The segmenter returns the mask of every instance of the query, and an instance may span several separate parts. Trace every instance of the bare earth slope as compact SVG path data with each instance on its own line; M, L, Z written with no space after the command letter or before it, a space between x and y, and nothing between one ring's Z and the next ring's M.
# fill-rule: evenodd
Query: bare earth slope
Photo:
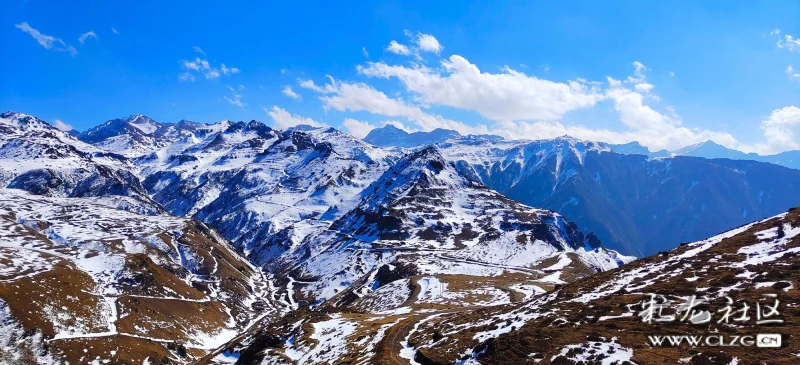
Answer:
M418 361L431 364L448 364L458 361L492 364L532 363L575 364L583 363L624 364L798 364L800 347L796 339L800 333L797 286L800 275L800 210L795 209L785 214L744 226L717 236L637 261L617 269L597 274L536 298L526 303L489 308L469 313L456 313L432 318L415 330L409 340L417 345L416 357ZM688 296L704 297L710 301L696 310L708 310L712 316L710 322L697 324L679 320L687 313L679 310L675 321L644 323L642 306L649 294L663 295L675 303ZM733 336L754 336L759 333L782 334L783 346L779 348L691 346L684 342L679 346L652 346L648 335L678 335ZM732 308L740 310L745 302L749 304L749 321L720 323L727 303L726 295L734 300ZM776 299L780 301L779 315L764 319L782 319L782 324L758 324L757 305L763 310L775 304ZM664 315L675 315L676 307L667 306Z
M259 270L248 263L223 239L203 224L195 220L166 216L147 216L116 209L101 198L57 198L37 196L15 189L0 189L0 316L1 340L0 363L39 363L51 360L58 363L87 363L94 360L108 360L112 363L141 364L147 360L188 363L231 338L258 316L271 313L263 297L266 284ZM257 313L252 309L260 305L262 312Z

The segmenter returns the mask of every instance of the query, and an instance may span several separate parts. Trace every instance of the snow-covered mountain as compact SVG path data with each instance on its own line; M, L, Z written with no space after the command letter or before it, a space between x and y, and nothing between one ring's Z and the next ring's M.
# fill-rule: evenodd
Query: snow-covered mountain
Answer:
M574 279L563 268L584 269L593 272L615 268L632 259L604 249L594 235L586 236L557 213L529 207L510 200L463 175L443 158L435 148L430 147L406 155L361 192L357 204L327 227L307 236L300 245L284 254L275 269L307 282L303 287L303 297L309 300L330 299L364 277L373 277L382 265L403 266L407 275L445 275L464 274L486 276L486 270L480 266L536 268L551 267L550 284L562 282L561 274L568 280ZM382 286L379 280L369 279L362 295ZM461 263L471 263L472 267L455 268ZM548 260L558 260L560 264L543 264ZM324 215L336 215L338 211L330 210Z
M186 363L198 358L234 337L258 317L273 313L266 280L261 273L212 230L196 220L164 215L143 215L116 208L137 203L129 197L101 198L91 197L69 198L35 195L16 189L0 189L0 334L0 363L14 364L99 363L144 363L162 361Z
M437 144L444 157L467 175L510 198L529 205L556 211L577 223L579 229L596 233L606 246L633 255L642 256L673 248L683 242L698 240L729 228L776 214L800 203L800 171L762 162L687 157L653 158L637 154L627 155L612 152L607 145L565 137L540 141L499 141L470 136Z
M3 328L17 340L11 356L57 356L72 363L95 359L121 362L168 361L182 363L222 356L222 350L269 321L248 326L254 318L266 316L286 318L329 307L349 313L371 313L375 319L387 311L406 317L409 311L517 302L555 286L627 263L631 258L603 248L596 236L582 233L559 214L514 202L463 173L436 148L413 150L377 147L330 128L295 127L280 132L255 121L239 122L161 124L141 115L110 121L80 135L80 140L28 115L4 113L0 162L4 185L1 215L8 225L7 250L11 266L2 282L37 295L32 283L41 282L63 263L67 266L59 277L80 277L63 298L43 296L36 304L48 308L23 314L11 291L0 292L4 307ZM83 312L64 303L74 297L92 307ZM315 354L286 351L288 358L307 359ZM64 316L87 322L70 330ZM121 352L109 346L142 350ZM48 178L29 179L33 171ZM16 263L19 256L33 257Z
M526 364L532 362L566 364L796 364L800 345L794 340L800 333L800 328L792 323L798 316L796 287L800 276L800 208L777 216L752 223L704 240L692 243L573 283L524 303L422 316L408 323L412 329L404 334L403 340L414 347L400 354L425 364L480 363ZM767 349L743 345L735 339L755 340L758 333L777 334L783 341L783 346ZM694 335L700 343L694 346L687 342L677 346L662 338L664 344L659 346L652 342L651 336ZM714 347L720 338L728 345ZM655 306L650 307L650 296L655 295ZM687 305L694 295L695 305ZM705 337L713 337L706 346Z
M0 330L15 340L0 343L12 360L81 362L91 360L138 363L159 361L215 363L232 362L234 352L241 363L367 363L452 360L470 356L483 341L517 329L524 323L507 313L551 297L539 295L584 279L601 288L600 280L614 280L618 268L633 259L608 249L608 245L638 254L661 251L800 204L800 171L759 162L677 156L662 158L613 152L614 146L566 137L537 141L512 141L493 136L462 136L447 132L401 136L411 148L376 146L333 129L302 126L277 131L259 122L159 123L140 115L112 120L79 135L63 132L32 116L6 112L0 116L0 218L7 227L0 253ZM425 323L456 316L475 322L446 332L431 332ZM38 282L54 294L36 297L36 309L25 313L16 295L18 290L39 295ZM69 278L69 290L56 291L49 275ZM471 313L486 313L482 323ZM73 297L86 306L67 304ZM494 317L513 324L495 325Z
M125 196L135 199L125 206L134 211L151 214L156 214L163 211L159 204L152 200L141 184L136 174L130 171L135 170L132 163L122 156L101 149L76 139L73 135L62 131L33 116L17 113L7 112L0 115L0 186L25 190L35 194L58 197L80 197Z

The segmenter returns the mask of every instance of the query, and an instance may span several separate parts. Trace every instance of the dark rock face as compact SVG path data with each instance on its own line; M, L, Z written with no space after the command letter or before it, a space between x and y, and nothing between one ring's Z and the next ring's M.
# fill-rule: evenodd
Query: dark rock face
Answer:
M686 157L677 157L665 159L649 159L645 156L589 151L582 160L553 156L527 172L522 170L528 167L514 164L504 167L496 164L485 170L474 169L467 161L459 161L456 165L459 169L472 172L475 177L508 197L529 205L557 211L576 223L581 230L595 232L605 246L629 254L644 256L677 247L679 243L698 240L742 224L774 215L800 203L800 171L762 162ZM569 178L559 177L554 171L569 172ZM513 177L521 174L525 177L514 182Z

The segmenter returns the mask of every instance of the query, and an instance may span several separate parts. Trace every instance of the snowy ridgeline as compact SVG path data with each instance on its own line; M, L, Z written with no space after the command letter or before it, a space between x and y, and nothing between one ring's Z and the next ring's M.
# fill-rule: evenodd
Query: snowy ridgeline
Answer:
M491 339L499 339L516 345L519 350L526 350L520 340L532 341L539 336L548 336L550 345L542 352L543 346L531 346L525 359L560 361L609 363L631 361L636 351L648 352L639 345L647 337L627 335L617 339L614 334L641 331L642 299L652 292L677 301L690 293L709 303L725 302L727 295L737 301L757 301L767 299L768 304L775 301L774 296L785 299L794 286L791 268L797 264L797 256L800 252L800 216L796 210L786 213L737 228L707 239L687 244L670 252L625 266L610 275L602 274L577 282L566 290L556 290L515 306L489 308L477 317L457 313L432 316L409 337L417 345L411 354L421 350L429 356L443 356L435 359L451 358L453 353L482 359L484 345ZM732 363L751 354L748 349L722 356ZM459 340L436 340L433 333L458 334ZM427 281L427 292L436 294L442 284L436 281ZM688 325L686 329L703 332L708 330L704 325ZM696 353L682 353L683 362L690 363ZM486 361L495 361L503 354L494 353ZM569 327L571 331L561 331L562 324ZM786 349L795 357L796 349ZM512 357L508 361L523 361ZM554 323L550 327L541 323ZM749 324L741 324L746 330Z
M247 123L225 121L208 125L183 121L176 124L161 124L141 115L106 122L76 137L60 131L35 118L19 114L3 114L4 125L9 126L2 138L25 143L45 129L55 137L44 138L47 144L72 151L82 160L57 159L59 166L44 158L47 176L37 176L43 183L13 185L36 193L57 196L97 196L124 195L134 199L118 203L118 207L147 214L158 214L161 206L176 216L195 216L219 232L244 252L252 263L282 270L310 258L299 275L319 277L320 285L304 287L308 295L328 298L365 274L394 259L398 249L448 250L454 258L515 266L533 266L549 257L574 250L588 266L601 270L612 268L629 259L607 250L590 247L557 215L518 204L483 186L450 163L446 157L479 157L489 163L522 159L512 142L485 139L503 148L488 149L478 140L466 138L457 146L417 151L376 147L331 128L298 127L279 132L255 121ZM587 150L605 151L604 146L568 139L527 147L525 154L538 147L539 161L553 154L582 160ZM35 156L17 155L2 160L28 166ZM43 185L52 185L54 173L60 181L75 181L57 188L37 189ZM87 164L100 172L80 176ZM11 170L9 180L21 180L20 171ZM348 274L334 275L344 265L351 265ZM326 246L348 248L347 252L325 250ZM135 175L128 179L117 178L123 171Z

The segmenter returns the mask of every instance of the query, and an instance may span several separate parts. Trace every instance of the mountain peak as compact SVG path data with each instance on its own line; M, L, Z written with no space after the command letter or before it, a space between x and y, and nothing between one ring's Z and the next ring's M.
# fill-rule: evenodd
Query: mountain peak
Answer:
M449 139L462 137L457 131L447 129L439 128L426 132L417 132L409 133L388 123L386 126L373 129L363 140L374 145L385 147L391 146L404 147L415 147L428 145L442 142Z
M31 115L12 111L8 111L0 114L0 125L4 125L15 128L19 128L24 130L31 129L47 129L58 130L57 128L42 120Z

